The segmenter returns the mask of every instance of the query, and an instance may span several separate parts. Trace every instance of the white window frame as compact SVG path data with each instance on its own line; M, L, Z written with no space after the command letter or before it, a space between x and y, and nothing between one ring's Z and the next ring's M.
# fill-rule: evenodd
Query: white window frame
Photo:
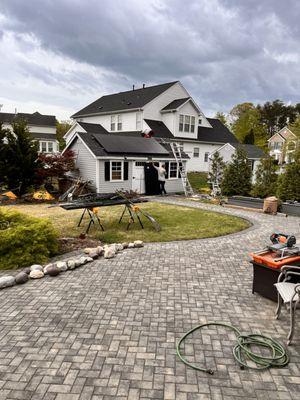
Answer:
M49 141L48 143L47 141L47 147L48 153L54 153L54 143ZM50 152L49 147L50 143L52 145L52 149Z
M190 132L193 133L195 132L195 116L191 116L191 117Z
M169 171L168 175L169 175L168 179L171 180L179 179L178 178L178 166L177 162L170 161L169 164ZM171 177L171 166L172 164L176 165L176 177Z
M124 180L124 161L121 161L117 160L115 161L111 161L110 164L110 181L115 182L123 182ZM121 179L113 179L112 176L112 169L113 163L120 163L121 165Z
M50 153L48 154L54 153L56 152L55 147L55 142L51 141L43 140L39 142L39 145L40 153ZM50 142L52 145L52 151L49 151L49 146ZM45 144L45 152L43 149L43 144Z
M190 133L194 133L195 131L195 126L196 120L195 116L182 114L179 114L179 121L178 126L179 132Z
M122 116L123 115L119 114L117 116L117 131L122 131Z
M184 130L183 131L184 127L184 116L185 115L181 114L179 116L179 132L183 132Z
M210 153L209 152L205 152L204 157L204 162L208 162L209 161L209 157Z
M193 157L195 158L199 158L200 156L200 148L198 147L194 147L193 150ZM195 151L196 150L198 151Z
M111 132L116 131L116 115L111 115L110 130L113 131Z
M142 116L141 112L136 112L136 130L139 131L142 129Z

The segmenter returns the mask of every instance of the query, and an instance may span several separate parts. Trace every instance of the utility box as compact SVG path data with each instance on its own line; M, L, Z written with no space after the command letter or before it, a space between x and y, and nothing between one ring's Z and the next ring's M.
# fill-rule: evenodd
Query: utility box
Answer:
M264 200L263 208L263 212L275 215L277 213L278 205L278 199L274 196L270 197L269 197Z

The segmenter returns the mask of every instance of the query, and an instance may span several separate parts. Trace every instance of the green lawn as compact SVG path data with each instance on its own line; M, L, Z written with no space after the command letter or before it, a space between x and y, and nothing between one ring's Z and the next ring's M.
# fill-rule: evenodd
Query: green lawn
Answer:
M189 172L188 174L188 178L194 190L201 192L205 192L210 191L208 183L207 184L208 174L205 172Z
M106 243L130 241L140 239L146 242L166 241L190 239L203 238L219 236L239 231L249 227L249 223L241 218L213 212L185 207L155 203L151 202L139 205L141 208L151 214L160 224L162 228L161 232L156 232L151 224L147 219L143 218L143 222L145 229L141 229L138 223L133 224L128 232L126 229L128 218L127 216L120 225L118 221L124 206L103 207L99 209L99 215L106 231L102 232L93 226L90 231L90 236L101 240ZM79 228L76 226L81 214L82 210L66 211L59 207L50 208L45 204L38 205L23 205L9 206L9 208L37 217L47 217L58 231L61 237L78 237L80 233L84 232L87 221Z

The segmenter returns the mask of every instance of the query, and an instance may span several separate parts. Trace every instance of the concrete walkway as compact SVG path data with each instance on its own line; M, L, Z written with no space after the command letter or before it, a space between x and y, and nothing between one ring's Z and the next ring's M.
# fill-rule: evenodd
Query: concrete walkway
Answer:
M188 368L179 361L175 354L175 344L182 334L197 324L215 320L234 324L244 333L264 333L285 343L288 329L288 315L284 309L280 322L274 319L275 303L251 293L252 274L247 253L264 245L272 231L276 230L299 234L299 219L295 217L270 216L252 212L229 209L170 198L159 200L233 214L250 219L254 226L243 232L219 238L177 242L148 244L142 249L126 250L110 260L100 259L80 269L62 274L56 278L47 278L0 291L0 399L64 400L93 399L164 399L168 400L223 399L299 399L300 387L300 315L299 311L294 345L290 347L291 362L288 367L260 372L239 369L232 357L234 335L224 329L210 330L196 335L184 348L190 359L206 365L217 372L212 376Z

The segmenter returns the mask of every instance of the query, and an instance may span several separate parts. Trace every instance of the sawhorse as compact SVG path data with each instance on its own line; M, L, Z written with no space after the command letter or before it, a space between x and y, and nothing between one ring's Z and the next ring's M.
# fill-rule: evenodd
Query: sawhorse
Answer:
M144 229L144 227L138 214L139 210L139 207L129 204L125 204L122 214L119 220L119 224L120 224L126 211L128 211L129 217L130 217L127 226L126 230L129 230L131 224L132 224L135 222L134 215L136 216L142 229Z
M101 228L103 232L104 230L104 229L101 223L101 221L99 217L98 216L98 209L96 208L85 208L80 218L78 225L79 228L86 212L88 213L90 221L86 230L86 233L88 233L90 229L92 223L95 225L97 221L98 223Z

